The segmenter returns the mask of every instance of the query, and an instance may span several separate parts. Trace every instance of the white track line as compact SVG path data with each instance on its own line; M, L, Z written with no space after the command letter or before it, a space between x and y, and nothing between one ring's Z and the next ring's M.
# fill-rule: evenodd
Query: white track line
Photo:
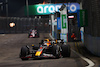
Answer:
M50 38L54 40L55 38L54 39L50 33L49 36L52 37Z
M5 36L5 34L0 34L0 36Z
M72 51L85 61L90 65L86 66L87 67L93 67L95 65L90 59L83 57L83 56L72 49L71 48ZM53 39L54 41L54 39L50 33L49 36Z
M93 67L95 65L90 59L83 57L83 56L72 49L71 48L72 51L84 60L85 60L89 65L85 67Z

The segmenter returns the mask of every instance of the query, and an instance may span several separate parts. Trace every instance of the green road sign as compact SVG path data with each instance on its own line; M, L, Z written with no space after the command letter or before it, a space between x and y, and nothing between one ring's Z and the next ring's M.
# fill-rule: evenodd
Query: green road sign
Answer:
M83 27L87 26L88 24L88 18L87 11L85 10L80 10L80 26Z
M62 29L66 29L67 28L66 25L67 21L66 14L63 14L62 17Z

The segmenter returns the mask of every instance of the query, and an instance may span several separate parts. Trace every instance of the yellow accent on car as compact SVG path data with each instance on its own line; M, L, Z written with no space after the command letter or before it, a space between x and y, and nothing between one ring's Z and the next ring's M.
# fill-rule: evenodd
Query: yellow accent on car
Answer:
M49 39L45 39L45 40L49 42Z
M35 55L36 56L40 56L42 52L41 51L37 51Z
M34 44L31 45L34 46Z
M56 45L55 43L54 45Z
M51 45L49 44L51 43L47 43L47 46Z
M57 44L57 39L56 42Z

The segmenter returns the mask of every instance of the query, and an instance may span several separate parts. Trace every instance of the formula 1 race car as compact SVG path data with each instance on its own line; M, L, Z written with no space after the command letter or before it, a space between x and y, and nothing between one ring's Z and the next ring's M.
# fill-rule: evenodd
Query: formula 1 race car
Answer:
M41 40L41 44L40 42L39 45L32 45L32 50L30 50L29 46L23 46L21 49L20 54L20 58L23 60L28 60L30 58L55 58L66 57L70 57L71 52L70 49L70 45L68 45L61 40L56 40L52 41L48 39L44 39L46 40Z
M39 34L37 30L30 29L29 33L28 34L28 38L32 38L39 37Z

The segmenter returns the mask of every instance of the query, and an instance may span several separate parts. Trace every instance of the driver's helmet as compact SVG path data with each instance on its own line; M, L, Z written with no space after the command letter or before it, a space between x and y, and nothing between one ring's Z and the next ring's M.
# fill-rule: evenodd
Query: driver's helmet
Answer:
M48 40L50 39L45 39L44 41L44 45L47 46L51 45L50 41Z

